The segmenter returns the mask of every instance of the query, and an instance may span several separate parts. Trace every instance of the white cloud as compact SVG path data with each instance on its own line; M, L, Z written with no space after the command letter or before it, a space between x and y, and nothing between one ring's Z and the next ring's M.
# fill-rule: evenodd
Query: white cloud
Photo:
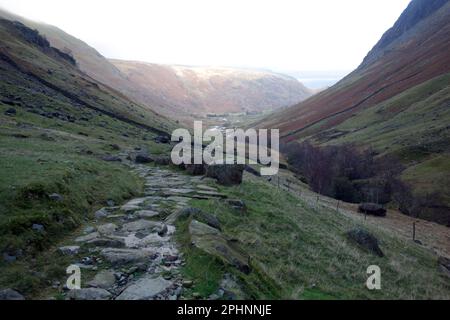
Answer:
M381 36L395 21L410 0L220 0L162 0L156 1L124 0L0 0L0 6L23 16L55 25L92 45L107 57L162 63L239 66L299 70L349 70L355 68Z

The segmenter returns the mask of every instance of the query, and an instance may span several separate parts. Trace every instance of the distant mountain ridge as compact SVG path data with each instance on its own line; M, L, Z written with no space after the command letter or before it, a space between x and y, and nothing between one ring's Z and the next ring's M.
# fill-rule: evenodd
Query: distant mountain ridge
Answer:
M207 113L242 112L249 111L261 111L293 105L311 96L313 92L291 77L276 73L254 70L247 70L236 68L213 68L215 73L211 79L207 79L196 71L204 68L161 65L141 62L132 62L106 59L99 52L82 41L53 26L28 20L8 12L0 10L0 16L10 20L17 20L32 28L37 30L46 37L53 47L73 56L76 60L79 68L90 77L120 92L140 104L160 114L177 119L191 119L196 116L203 116Z
M290 106L298 101L302 101L312 95L311 91L304 86L295 79L291 77L265 71L219 67L199 67L168 65L161 65L141 62L114 60L109 60L138 88L142 90L128 93L139 101L150 103L152 99L159 99L163 105L170 104L170 108L188 114L194 113L200 116L209 113L246 112L262 111Z

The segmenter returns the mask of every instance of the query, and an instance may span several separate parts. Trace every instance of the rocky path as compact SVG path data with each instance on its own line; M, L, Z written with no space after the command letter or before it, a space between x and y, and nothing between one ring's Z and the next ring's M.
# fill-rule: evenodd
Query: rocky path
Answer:
M179 269L185 263L174 239L175 226L173 216L178 211L188 207L188 201L194 198L205 199L224 196L213 187L208 186L202 177L189 176L162 168L132 164L132 169L146 181L144 197L133 199L121 206L110 206L96 212L96 221L84 229L83 234L77 235L72 244L59 248L62 254L74 256L74 264L80 267L83 281L82 289L66 291L65 298L81 300L102 300L106 299L129 300L176 300L182 297L184 287L191 285L189 281L184 281ZM84 273L96 275L89 281L83 277Z

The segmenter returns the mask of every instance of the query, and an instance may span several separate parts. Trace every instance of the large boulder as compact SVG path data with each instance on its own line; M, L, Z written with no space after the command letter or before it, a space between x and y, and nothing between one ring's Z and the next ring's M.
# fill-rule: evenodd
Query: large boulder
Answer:
M199 249L221 260L225 263L232 265L245 274L250 274L249 256L241 250L236 242L231 240L226 237L217 229L193 219L189 227L189 231L191 238L192 244Z
M368 232L368 231L360 229L355 229L348 232L347 235L350 240L356 243L367 250L379 256L379 257L383 257L384 255L382 251L379 246L379 244L377 238Z
M386 215L387 210L382 206L378 204L372 203L361 203L358 208L358 210L360 213L364 213L370 215L382 217L385 217Z
M214 164L206 167L206 176L211 178L216 179L219 184L227 186L234 185L238 185L242 183L243 173L245 167L244 165L230 164L222 164L220 165Z

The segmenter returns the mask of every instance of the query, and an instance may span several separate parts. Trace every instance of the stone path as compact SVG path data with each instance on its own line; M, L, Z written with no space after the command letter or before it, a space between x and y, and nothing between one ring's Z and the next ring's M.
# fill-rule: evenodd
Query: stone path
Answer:
M207 186L207 181L201 177L183 175L164 168L150 167L132 164L133 170L146 181L143 197L130 200L123 205L103 208L96 213L97 220L89 226L68 246L60 248L61 254L74 255L74 261L81 269L96 273L94 279L82 285L82 289L69 291L65 297L72 299L102 300L106 299L129 300L177 300L183 295L183 285L188 286L190 281L183 281L179 268L184 265L183 256L179 251L174 239L175 226L169 216L178 210L188 207L189 200L193 199L224 198L214 187Z

